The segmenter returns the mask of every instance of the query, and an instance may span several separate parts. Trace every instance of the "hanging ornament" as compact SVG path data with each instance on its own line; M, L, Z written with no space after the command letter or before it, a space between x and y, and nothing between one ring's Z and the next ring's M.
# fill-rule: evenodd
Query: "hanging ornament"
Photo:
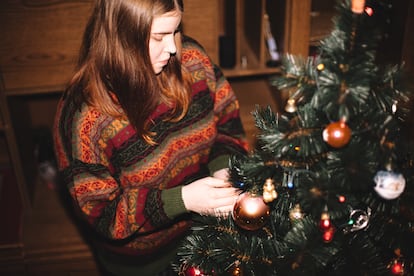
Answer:
M400 259L402 258L396 258L392 260L387 267L393 275L404 275L404 273L405 263Z
M321 219L319 225L320 229L323 231L325 231L331 228L331 222L330 217L327 211L324 211L321 215Z
M266 179L265 183L263 186L263 199L265 203L267 203L271 202L277 198L277 193L275 189L275 186L272 179L268 178L269 179Z
M323 234L322 233L322 238L325 243L327 243L331 242L334 236L335 230L334 226L333 226L329 215L327 206L325 206L324 210L321 215L321 218L319 223L319 227Z
M290 99L289 98L285 107L285 111L289 113L293 113L297 111L297 107L296 104L295 99L291 98Z
M289 217L292 222L295 222L302 219L304 216L304 214L301 209L299 204L296 204L293 209L291 209L289 213Z
M401 253L401 249L400 248L396 248L394 251L394 252L396 256L393 260L391 260L387 267L390 271L392 275L413 275L408 271L406 271L406 268L409 270L410 270L410 266L412 269L412 264L406 267L406 265L405 262L404 258Z
M347 64L341 64L343 63L339 64L339 66L340 70L344 73L348 72L349 68L349 65Z
M360 14L364 12L365 4L365 0L352 0L351 5L351 9L353 13Z
M358 231L363 229L367 227L369 223L371 214L371 209L369 208L368 207L367 211L357 209L351 211L347 226L344 230L345 233Z
M322 238L325 243L328 243L332 241L334 237L335 229L332 225L330 228L326 229L323 233Z
M336 122L331 123L324 129L323 134L323 140L331 146L336 148L340 148L346 145L347 145L350 140L351 136L351 131L350 129L345 122L345 120L341 120Z
M377 193L383 198L387 200L392 200L398 198L403 192L405 188L406 181L403 175L390 171L378 171L373 179L376 184L374 188Z
M232 267L230 272L231 274L229 275L234 276L242 276L244 275L242 270L240 266L240 262L238 261L236 261L234 265Z
M180 271L179 275L188 276L210 276L213 274L206 274L202 271L199 268L186 265L185 265L181 267L181 273Z
M264 201L262 196L260 196L246 192L240 195L237 200L234 207L232 214L235 223L240 227L246 230L252 231L257 230L261 228L266 224L268 219L270 215L270 209L268 205Z
M325 69L325 65L322 63L321 63L317 65L317 70L319 71L323 71Z

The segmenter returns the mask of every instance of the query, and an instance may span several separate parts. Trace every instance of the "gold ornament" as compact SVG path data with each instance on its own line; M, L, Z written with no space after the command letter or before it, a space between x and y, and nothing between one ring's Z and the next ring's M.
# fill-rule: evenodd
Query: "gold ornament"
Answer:
M296 112L297 110L296 103L295 105L295 100L292 98L290 98L290 100L289 98L285 107L285 111L291 113Z
M263 188L263 198L264 202L268 203L273 201L273 200L277 198L277 196L278 196L273 183L272 179L268 178L265 182Z
M317 65L317 70L322 71L324 70L325 66L323 63L321 63Z
M240 262L238 261L237 260L233 267L233 271L232 269L231 274L233 276L243 276L243 272L239 265L240 265Z
M341 71L345 73L346 72L349 70L349 65L347 64L340 64L339 67L341 70Z
M301 209L299 204L296 204L293 209L291 209L289 213L289 217L291 221L297 221L303 218L304 216L304 215Z

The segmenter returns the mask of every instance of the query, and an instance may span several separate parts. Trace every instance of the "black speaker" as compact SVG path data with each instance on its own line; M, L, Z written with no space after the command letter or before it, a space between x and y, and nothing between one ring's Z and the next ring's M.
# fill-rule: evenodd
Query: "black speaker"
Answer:
M220 36L219 39L219 59L220 67L225 68L233 68L235 65L235 41L234 37L230 36Z

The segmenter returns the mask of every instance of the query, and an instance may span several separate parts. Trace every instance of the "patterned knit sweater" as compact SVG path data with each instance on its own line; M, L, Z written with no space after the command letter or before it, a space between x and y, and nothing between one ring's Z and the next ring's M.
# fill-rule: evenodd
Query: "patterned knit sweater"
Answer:
M201 47L193 40L186 38L183 42L182 63L192 75L194 81L192 85L192 101L186 116L177 123L164 120L168 115L168 108L164 105L160 105L151 116L154 123L150 130L156 133L154 140L157 146L152 146L144 142L136 133L127 120L114 119L85 104L80 108L67 100L60 100L55 121L54 134L55 150L64 185L69 191L76 209L100 235L106 238L107 244L114 251L135 255L147 254L156 252L189 229L190 220L181 198L181 187L195 180L210 175L215 171L228 166L228 157L234 153L246 153L247 145L239 116L239 106L232 89L219 70L212 62Z

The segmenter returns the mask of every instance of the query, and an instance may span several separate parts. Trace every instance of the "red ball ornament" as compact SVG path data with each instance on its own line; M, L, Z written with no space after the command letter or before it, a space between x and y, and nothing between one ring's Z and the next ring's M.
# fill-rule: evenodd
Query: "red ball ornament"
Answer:
M390 267L391 273L394 275L404 275L404 263L398 260L394 260L391 264Z
M246 230L252 231L257 230L261 228L266 224L268 219L270 215L270 209L268 205L264 202L263 197L255 194L251 194L246 192L240 195L235 204L232 215L235 223L240 227Z
M323 134L323 140L329 144L331 146L336 148L340 148L346 145L347 145L350 140L351 136L351 130L347 125L344 120L342 120L335 122L331 123L324 129Z
M199 269L195 267L190 267L186 268L186 269L184 273L185 276L207 276L207 274L205 274Z

